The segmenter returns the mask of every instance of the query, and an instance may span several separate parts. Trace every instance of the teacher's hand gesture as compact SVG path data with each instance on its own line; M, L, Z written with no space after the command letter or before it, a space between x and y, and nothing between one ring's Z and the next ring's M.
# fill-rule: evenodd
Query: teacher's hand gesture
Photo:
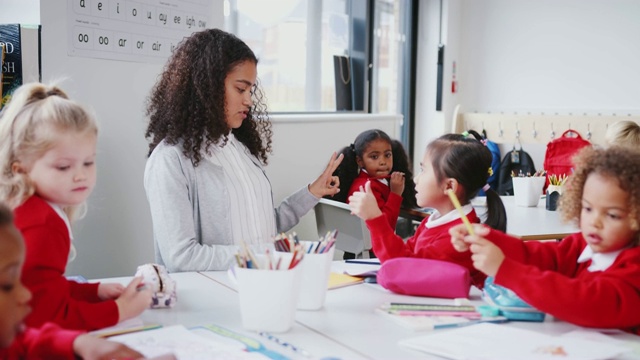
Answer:
M332 175L341 162L344 156L340 153L339 157L334 151L328 164L322 174L312 183L308 187L311 193L318 198L321 198L328 195L332 196L336 194L340 191L339 186L340 185L338 177Z

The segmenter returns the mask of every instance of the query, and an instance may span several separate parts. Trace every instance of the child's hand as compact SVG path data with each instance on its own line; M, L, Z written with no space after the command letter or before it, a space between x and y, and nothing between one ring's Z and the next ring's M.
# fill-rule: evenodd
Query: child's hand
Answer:
M390 191L401 196L404 191L405 185L405 174L402 172L393 172L390 177L390 182L389 180L390 187Z
M469 250L469 243L465 239L469 234L468 230L465 224L459 224L449 228L449 233L451 236L451 242L454 248L459 252L464 252ZM478 224L470 224L473 228L476 235L482 236L486 236L491 230L485 226Z
M468 235L468 231L465 224L459 224L449 228L449 233L451 236L451 241L453 248L459 252L464 252L469 250L469 244L463 239Z
M137 316L150 306L152 302L152 293L151 289L139 286L142 280L142 277L135 277L127 286L119 297L115 300L119 311L119 322Z
M477 235L475 236L468 236L465 240L470 245L469 247L472 253L472 259L474 267L489 276L495 276L497 273L505 257L501 249L490 241Z
M355 192L348 198L351 213L365 220L371 219L383 215L372 192L370 181L367 181L364 188L360 186L360 191Z
M98 297L103 300L115 299L119 297L125 289L123 285L115 283L100 283L98 287Z
M121 343L110 341L87 334L81 334L73 341L73 351L79 358L86 359L134 359L143 358L142 354L132 349Z
M340 185L338 177L332 175L341 162L344 156L343 154L338 155L334 152L328 164L322 174L312 183L308 187L309 191L317 198L321 198L328 195L332 196L336 194L340 191L339 187Z

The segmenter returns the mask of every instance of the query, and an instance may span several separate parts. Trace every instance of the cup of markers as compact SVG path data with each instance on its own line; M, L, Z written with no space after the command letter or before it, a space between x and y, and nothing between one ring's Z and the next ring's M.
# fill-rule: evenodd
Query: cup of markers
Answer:
M328 233L317 241L300 241L294 233L292 236L278 235L274 242L277 253L288 254L296 244L301 246L304 252L304 259L301 263L301 278L300 293L297 305L297 308L301 310L319 310L324 306L334 252L334 246L337 234L337 230Z
M239 295L241 316L243 327L249 330L273 332L286 332L292 328L295 318L295 312L300 292L301 276L301 264L304 257L304 253L300 245L297 250L285 256L268 252L262 255L255 255L246 246L236 257L237 263L230 270L230 275L237 285Z

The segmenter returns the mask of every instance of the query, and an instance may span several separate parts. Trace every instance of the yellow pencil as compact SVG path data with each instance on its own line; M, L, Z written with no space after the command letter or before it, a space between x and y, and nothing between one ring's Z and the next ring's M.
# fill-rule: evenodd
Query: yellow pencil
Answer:
M104 338L131 333L136 332L151 330L157 329L162 327L162 325L156 324L150 325L145 325L128 328L116 329L111 330L107 331L102 331L98 330L93 334L98 337Z
M462 207L458 199L452 189L448 189L447 194L449 195L450 199L454 206L458 211L464 224L465 224L470 235L475 235L473 228L470 222L467 217L464 213L462 209Z

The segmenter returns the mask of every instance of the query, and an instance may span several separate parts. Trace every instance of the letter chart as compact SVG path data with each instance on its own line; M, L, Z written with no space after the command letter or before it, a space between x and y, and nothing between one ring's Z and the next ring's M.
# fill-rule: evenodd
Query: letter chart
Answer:
M210 17L212 13L212 1L205 0L68 0L68 56L76 56L139 62L164 63L179 42L192 33L208 28Z

